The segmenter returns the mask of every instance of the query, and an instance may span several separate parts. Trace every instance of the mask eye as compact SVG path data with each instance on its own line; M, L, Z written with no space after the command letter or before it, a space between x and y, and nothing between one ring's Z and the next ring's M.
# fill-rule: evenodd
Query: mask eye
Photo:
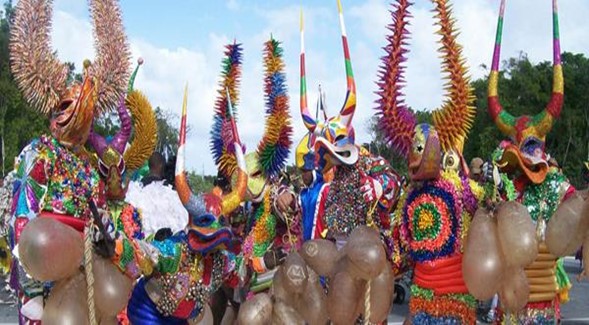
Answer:
M215 220L215 217L211 214L204 214L206 215L194 216L192 218L192 224L197 227L206 227L210 226Z

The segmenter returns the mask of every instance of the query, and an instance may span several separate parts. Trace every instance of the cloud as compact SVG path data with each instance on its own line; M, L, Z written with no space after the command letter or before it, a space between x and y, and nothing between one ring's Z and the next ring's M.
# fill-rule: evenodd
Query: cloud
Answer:
M226 2L226 6L229 10L236 11L240 9L240 5L237 0L229 0Z

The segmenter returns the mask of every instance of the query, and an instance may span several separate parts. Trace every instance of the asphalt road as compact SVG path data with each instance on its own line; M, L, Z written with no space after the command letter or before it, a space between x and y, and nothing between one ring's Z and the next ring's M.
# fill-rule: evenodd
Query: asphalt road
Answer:
M565 261L565 267L573 283L573 287L570 293L571 300L569 303L562 305L561 311L563 318L562 324L566 325L589 324L589 281L585 280L580 283L576 281L576 277L579 272L579 263L573 259L566 258ZM17 310L15 306L14 301L8 292L5 288L0 291L0 325L7 324L17 324ZM401 324L408 312L408 305L406 301L403 305L394 305L388 319L390 324Z

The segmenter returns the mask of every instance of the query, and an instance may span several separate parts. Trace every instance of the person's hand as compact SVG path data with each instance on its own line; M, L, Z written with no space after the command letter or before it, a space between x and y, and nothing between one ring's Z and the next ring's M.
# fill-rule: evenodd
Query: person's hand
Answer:
M587 275L584 269L577 277L577 281L580 282L585 278L587 278Z
M287 191L286 191L282 193L276 198L276 207L281 214L285 214L292 211L291 210L295 199L295 197L291 192Z
M383 192L382 185L378 181L373 178L366 176L361 181L362 186L361 186L360 190L364 198L365 202L373 202L377 200L382 196Z
M278 266L282 264L286 258L287 254L281 250L279 249L273 249L267 252L266 252L263 258L264 259L264 263L267 269L271 270Z

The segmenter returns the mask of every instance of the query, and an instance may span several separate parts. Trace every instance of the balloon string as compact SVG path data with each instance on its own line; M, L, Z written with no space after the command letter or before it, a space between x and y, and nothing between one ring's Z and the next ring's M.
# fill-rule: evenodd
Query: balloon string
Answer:
M375 225L373 218L373 215L375 211L378 204L378 200L374 202L370 208L367 214L367 226L368 226L374 229Z
M90 325L97 325L96 315L95 311L94 288L94 280L92 264L93 247L92 240L92 221L88 220L85 228L85 232L84 263L86 279L87 287L87 302L89 310L89 317Z
M364 305L365 309L364 314L364 324L369 325L370 323L370 313L371 307L370 298L371 284L371 280L367 281L367 282L364 300Z

